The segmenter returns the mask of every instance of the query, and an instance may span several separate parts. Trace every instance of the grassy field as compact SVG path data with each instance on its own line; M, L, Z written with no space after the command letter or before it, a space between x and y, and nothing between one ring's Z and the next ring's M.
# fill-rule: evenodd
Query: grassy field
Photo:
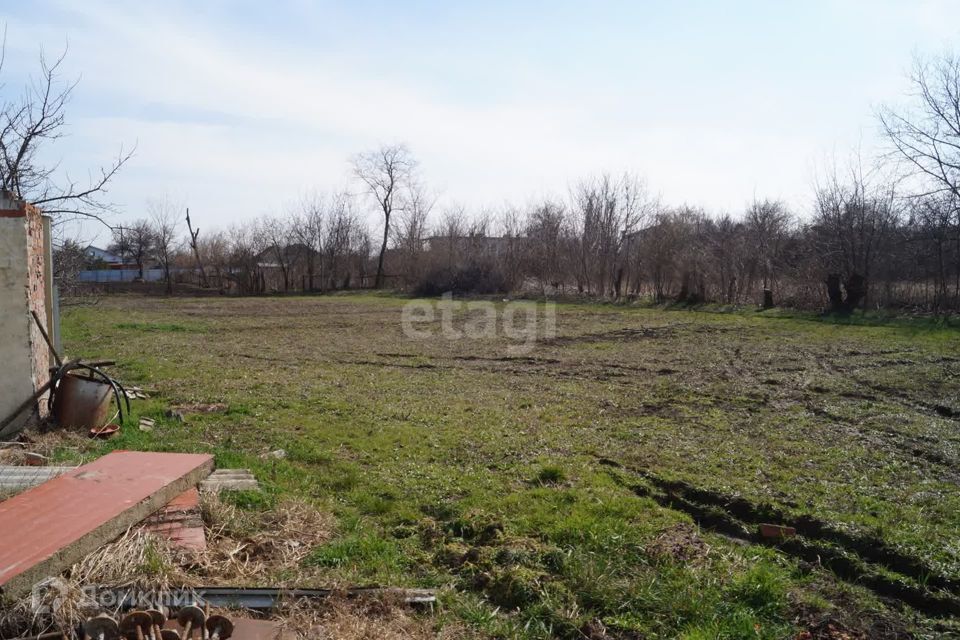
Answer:
M755 313L724 314L609 306L557 305L556 338L540 340L526 352L506 335L456 340L405 337L400 316L406 300L387 296L337 296L305 298L209 299L111 298L64 313L65 348L71 356L116 358L120 380L158 391L152 400L136 403L134 414L156 417L158 427L146 434L131 424L114 440L61 449L61 458L93 457L113 448L212 452L219 466L250 467L265 490L229 496L245 512L267 513L292 496L335 520L333 537L313 546L295 568L277 567L269 582L307 586L359 584L442 587L443 604L432 626L455 626L471 638L655 638L940 637L960 630L960 330L915 323L869 326ZM164 415L170 404L226 403L226 412L186 413L182 421ZM758 536L758 523L795 525L800 535L777 542Z

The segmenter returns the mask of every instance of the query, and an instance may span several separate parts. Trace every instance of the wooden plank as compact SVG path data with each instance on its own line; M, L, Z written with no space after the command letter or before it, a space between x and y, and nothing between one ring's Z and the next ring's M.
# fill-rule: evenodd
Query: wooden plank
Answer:
M36 582L58 574L91 552L114 539L130 527L156 511L210 474L213 467L212 456L200 454L157 453L118 451L50 480L0 504L0 595L16 597L30 590Z

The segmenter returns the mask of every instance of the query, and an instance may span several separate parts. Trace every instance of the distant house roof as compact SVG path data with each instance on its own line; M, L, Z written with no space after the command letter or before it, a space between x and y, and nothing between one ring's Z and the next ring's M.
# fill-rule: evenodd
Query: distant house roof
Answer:
M299 260L319 255L317 251L302 243L295 243L284 246L282 254L285 262L293 263ZM280 266L277 254L275 247L270 247L260 252L255 256L258 262L258 266L265 268L275 268Z
M84 251L88 257L94 260L102 261L109 264L119 264L123 262L122 258L113 253L92 245L89 245Z

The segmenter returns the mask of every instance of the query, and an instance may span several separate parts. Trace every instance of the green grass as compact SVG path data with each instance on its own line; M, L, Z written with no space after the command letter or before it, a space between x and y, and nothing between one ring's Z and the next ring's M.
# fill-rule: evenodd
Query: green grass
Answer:
M265 490L226 497L244 509L269 510L284 496L300 496L336 514L338 536L311 551L299 577L302 585L363 584L445 587L444 608L488 638L581 638L592 626L604 625L614 637L675 638L783 638L795 634L794 620L816 610L852 626L874 620L922 631L935 623L789 554L693 527L691 516L660 487L678 480L708 496L737 496L761 512L768 505L790 518L812 518L858 540L875 539L947 580L960 580L960 471L960 429L948 412L960 411L960 332L947 324L867 318L840 321L778 311L717 313L609 305L559 304L556 341L541 341L519 359L505 336L475 340L413 339L403 336L400 313L406 300L392 295L243 299L106 298L95 308L72 308L63 315L64 343L71 356L117 359L120 380L160 391L152 400L134 402L134 413L120 437L58 456L89 458L115 448L211 452L221 467L250 467ZM169 403L225 402L229 410L173 421L163 414ZM150 434L134 427L141 414L158 421Z
M173 323L159 323L137 322L123 322L115 324L115 328L119 330L130 330L138 332L184 332L192 330L185 325Z

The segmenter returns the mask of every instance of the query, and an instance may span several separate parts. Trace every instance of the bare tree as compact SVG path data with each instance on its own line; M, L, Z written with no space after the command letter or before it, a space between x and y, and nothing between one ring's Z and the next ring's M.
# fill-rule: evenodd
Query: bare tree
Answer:
M111 241L106 250L113 253L121 258L121 264L128 264L127 259L132 257L132 242L124 227L118 225L111 228Z
M500 211L496 218L495 225L499 238L493 238L490 247L493 254L493 260L506 287L511 290L524 285L527 240L524 236L526 223L520 210L511 206L507 206Z
M428 217L436 202L436 196L427 192L421 185L412 185L409 195L408 204L404 209L398 212L398 217L393 234L395 247L400 251L402 263L401 267L404 280L407 285L415 283L420 279L424 265L422 259L426 237Z
M180 208L168 198L164 198L149 200L147 206L150 217L155 255L163 271L167 294L173 294L172 268L177 250L177 222L179 218L178 212Z
M150 221L144 219L140 219L127 226L117 225L112 228L113 242L108 249L130 259L137 266L140 278L144 278L144 265L152 254L154 246L154 237Z
M740 302L741 295L744 289L749 289L756 261L753 251L746 251L744 225L727 214L709 222L705 236L709 247L710 270L715 282L715 296L727 304L735 304Z
M195 259L198 275L200 285L204 288L209 287L208 282L198 246L199 228L194 229L191 222L189 208L186 208L186 221L188 232L189 244Z
M289 292L292 269L295 256L290 250L290 245L294 234L289 220L279 216L267 216L260 221L258 228L270 257L279 269L282 277L283 292Z
M264 250L262 239L254 224L233 225L227 232L229 243L226 277L235 283L238 292L242 294L252 294L263 293L265 289L265 280L263 272L260 266L260 256Z
M89 176L88 181L78 182L59 170L58 164L45 162L40 153L46 144L52 143L65 135L66 108L77 81L62 81L59 71L66 56L65 52L50 64L41 53L39 78L31 81L23 90L19 98L2 98L0 102L0 189L34 204L59 221L73 217L87 217L102 220L102 215L114 208L104 197L109 183L132 155L133 151L126 152L121 148L116 159ZM4 40L0 48L0 72L3 64Z
M927 179L932 185L931 192L947 191L960 198L960 59L953 53L931 61L916 59L910 79L914 89L913 96L916 103L900 111L888 106L881 109L878 115L884 131L897 155L907 161L919 175Z
M948 241L955 256L954 295L956 305L960 305L960 209L955 203L960 202L960 58L954 53L948 53L931 60L915 59L911 77L913 103L904 108L883 107L878 114L883 129L896 157L906 161L914 176L920 179L918 194L923 201L915 207L916 221L922 222L935 246L942 264L945 245ZM945 273L941 272L938 277L935 306L939 309L946 297Z
M526 270L539 284L541 295L546 295L548 285L561 290L568 276L566 266L569 255L571 230L566 210L563 204L549 200L545 200L533 209L529 215L525 232L527 240L526 255Z
M835 167L820 179L816 187L815 235L821 259L827 273L826 284L832 311L848 313L857 308L868 304L872 278L878 261L883 254L890 250L889 241L900 214L897 204L896 182L874 170L865 170L858 158L848 166L848 176L840 176Z
M947 305L952 284L954 304L960 303L960 244L957 239L960 235L960 230L956 222L960 200L951 193L942 194L929 194L912 201L909 212L910 218L909 226L914 229L919 237L919 250L914 260L916 264L927 267L920 276L925 279L932 276L934 289L931 302L933 311L939 314ZM949 259L952 250L953 260Z
M226 282L229 278L230 270L230 242L226 233L218 231L207 233L204 237L197 239L198 251L202 258L203 264L212 272L208 278L208 284L212 283L223 293L226 289Z
M626 255L624 251L628 237L639 228L643 220L655 211L658 202L647 193L645 184L638 177L628 174L615 178L608 174L602 174L598 177L581 181L572 191L572 209L578 219L579 249L579 268L578 279L581 287L605 297L609 293L615 297L621 297L626 271Z
M329 287L333 289L348 288L351 283L351 272L355 261L362 280L368 249L369 240L354 209L353 200L344 192L331 197L324 233L324 259L326 263L325 270L329 280ZM363 255L363 260L357 261L353 259Z
M375 200L383 216L384 225L375 280L375 288L382 288L384 284L384 259L390 235L391 218L395 211L403 210L409 198L409 190L416 181L417 163L406 145L385 145L374 151L366 152L355 156L352 163L354 175L365 185L368 195Z
M291 232L295 240L301 247L306 272L303 290L314 291L316 281L322 285L324 278L323 268L324 230L327 212L329 205L326 197L318 193L303 197L299 204L296 212L291 219Z
M79 242L71 238L63 240L57 245L55 244L53 251L53 275L62 296L76 297L81 293L82 289L80 285L80 273L85 267L87 260L86 252Z
M778 264L783 244L788 234L791 216L782 202L770 200L753 201L746 214L746 224L749 235L750 250L749 255L751 264L748 273L749 281L745 284L748 288L752 287L752 280L758 271L764 294L763 303L765 307L773 306L773 287L776 280Z

